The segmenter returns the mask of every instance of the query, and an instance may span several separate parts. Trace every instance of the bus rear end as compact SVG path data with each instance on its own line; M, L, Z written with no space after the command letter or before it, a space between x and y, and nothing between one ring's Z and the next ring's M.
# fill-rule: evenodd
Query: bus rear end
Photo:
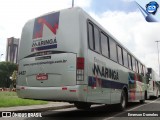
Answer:
M46 100L69 101L78 101L76 100L85 101L85 96L79 97L80 93L79 94L80 87L77 83L77 80L82 80L84 77L83 73L84 65L84 58L79 55L80 46L79 23L78 15L76 9L78 8L73 8L75 9L70 9L52 13L39 17L26 23L23 29L20 43L19 56L19 67L17 85L17 92L18 96L22 98L39 99ZM80 72L82 74L76 74Z

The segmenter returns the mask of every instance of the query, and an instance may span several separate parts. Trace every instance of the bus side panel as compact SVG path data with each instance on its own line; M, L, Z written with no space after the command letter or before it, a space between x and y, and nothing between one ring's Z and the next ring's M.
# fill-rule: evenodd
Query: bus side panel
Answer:
M110 104L111 100L110 102L111 96L111 90L108 88L106 88L102 87L102 81L100 74L95 73L95 74L94 76L94 72L93 74L95 68L93 68L97 65L99 65L99 67L105 66L105 62L96 61L98 60L95 58L99 58L99 60L103 61L104 58L98 54L88 49L88 92L87 101L89 101L99 103L103 103ZM109 88L110 84L109 86L110 82L106 87L108 86ZM105 80L103 81L104 83L105 81Z

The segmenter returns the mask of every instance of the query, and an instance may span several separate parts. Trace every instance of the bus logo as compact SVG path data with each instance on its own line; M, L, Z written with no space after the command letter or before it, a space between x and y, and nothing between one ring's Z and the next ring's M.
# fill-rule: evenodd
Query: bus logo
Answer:
M44 24L45 25L52 31L52 33L56 35L56 32L58 28L59 20L59 12L55 12L57 13L53 13L45 16L40 17L36 19L35 20L33 34L33 39L42 38Z
M146 6L146 11L151 14L155 15L155 13L156 13L159 6L157 2L153 1L149 2Z
M40 17L35 19L33 31L33 35L32 37L33 41L32 45L31 52L44 50L57 48L56 34L58 29L59 21L59 12L55 12L57 13L53 13L45 16ZM50 36L47 35L49 34L43 31L45 31L44 26L45 26L51 31ZM43 35L45 35L44 39L43 36Z

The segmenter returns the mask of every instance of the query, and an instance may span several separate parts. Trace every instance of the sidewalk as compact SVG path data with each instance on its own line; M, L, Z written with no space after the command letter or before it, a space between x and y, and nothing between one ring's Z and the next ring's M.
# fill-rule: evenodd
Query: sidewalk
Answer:
M66 102L49 102L48 104L42 105L38 105L24 106L10 107L0 108L0 112L5 112L3 111L7 112L8 111L13 112L17 112L30 111L34 111L39 112L49 110L63 109L66 108L74 107L74 105L72 104L70 104Z

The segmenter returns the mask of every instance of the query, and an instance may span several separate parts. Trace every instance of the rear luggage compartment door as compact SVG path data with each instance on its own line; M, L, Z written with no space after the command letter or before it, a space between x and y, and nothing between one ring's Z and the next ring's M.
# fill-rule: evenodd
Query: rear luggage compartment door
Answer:
M54 54L43 56L26 58L20 61L20 65L19 71L25 71L25 75L19 75L20 79L28 86L33 87L53 87L68 86L72 86L76 85L76 54L72 53L60 53L58 54Z

